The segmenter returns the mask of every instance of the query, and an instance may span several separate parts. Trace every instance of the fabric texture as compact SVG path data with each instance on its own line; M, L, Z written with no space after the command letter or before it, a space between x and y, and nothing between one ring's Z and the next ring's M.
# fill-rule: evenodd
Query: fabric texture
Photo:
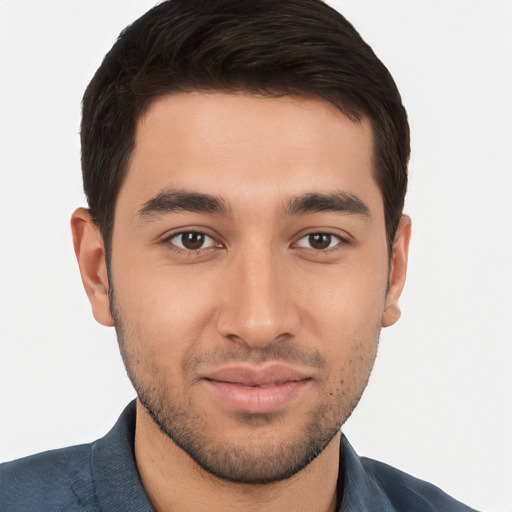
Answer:
M104 437L92 443L37 454L0 465L0 512L79 512L148 512L154 510L141 482L134 458L135 401L128 405L111 431ZM342 436L340 463L340 483L338 487L338 512L469 512L474 511L450 497L438 488L379 462L357 456L347 439Z

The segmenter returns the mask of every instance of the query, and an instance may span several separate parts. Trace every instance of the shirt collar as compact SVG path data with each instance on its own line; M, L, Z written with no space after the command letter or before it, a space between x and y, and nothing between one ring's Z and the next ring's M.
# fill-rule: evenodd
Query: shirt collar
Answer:
M394 508L381 488L372 476L365 470L361 460L348 441L346 437L342 434L340 456L340 477L341 485L338 485L338 501L339 505L338 512L396 512Z
M111 431L104 437L93 443L91 451L91 470L98 500L102 510L107 511L114 510L150 512L155 511L143 487L135 461L134 450L135 420L136 412L134 400L125 409Z
M106 436L93 443L91 451L91 470L98 500L103 510L113 510L155 512L142 484L134 458L135 419L136 413L135 400L127 406L114 426ZM365 470L360 459L344 435L342 434L340 456L340 475L338 487L338 512L396 512L378 484Z

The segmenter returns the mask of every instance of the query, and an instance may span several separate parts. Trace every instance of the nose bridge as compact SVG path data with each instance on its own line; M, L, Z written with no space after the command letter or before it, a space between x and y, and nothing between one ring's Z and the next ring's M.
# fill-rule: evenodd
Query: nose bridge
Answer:
M227 270L223 293L224 297L223 305L218 317L218 330L223 336L233 339L241 340L253 347L262 347L272 342L285 337L293 336L295 328L294 314L292 304L287 296L286 277L282 271L282 266L271 244L261 245L256 246L252 245L247 246L234 256Z

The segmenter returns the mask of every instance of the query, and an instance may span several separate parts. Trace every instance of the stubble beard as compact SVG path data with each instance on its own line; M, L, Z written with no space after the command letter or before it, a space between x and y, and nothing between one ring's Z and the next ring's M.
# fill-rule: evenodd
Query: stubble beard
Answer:
M325 389L324 400L311 410L300 433L278 440L261 439L258 433L262 427L279 421L279 413L265 414L239 414L238 422L254 427L254 436L245 438L243 444L230 442L216 437L213 426L207 422L207 417L179 392L168 386L164 377L166 372L158 370L157 362L151 362L152 371L148 372L149 363L133 352L130 337L112 299L111 306L119 345L125 368L140 401L158 428L205 471L223 480L240 484L259 485L281 481L292 477L313 461L335 437L358 403L367 384L375 357L370 361L367 377L356 396L348 396L342 378L335 389ZM259 361L267 357L255 356ZM375 347L379 342L376 334ZM141 370L146 370L146 378Z
M248 436L243 444L234 444L224 440L217 439L211 433L212 426L207 424L202 416L185 407L166 398L165 390L161 390L159 394L148 392L144 387L138 386L137 393L140 401L157 426L167 436L204 470L215 477L234 483L250 485L261 485L280 481L291 477L304 468L319 455L339 431L341 427L341 421L327 421L330 412L318 407L300 436L279 441L262 442L257 434L253 437ZM270 425L277 420L271 415L255 414L247 415L239 414L239 421L258 430L263 426Z

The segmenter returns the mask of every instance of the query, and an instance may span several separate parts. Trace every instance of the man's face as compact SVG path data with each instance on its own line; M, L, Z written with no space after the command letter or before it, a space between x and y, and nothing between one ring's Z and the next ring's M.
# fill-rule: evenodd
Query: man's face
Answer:
M372 176L372 136L368 122L353 123L335 107L321 100L287 97L276 99L243 94L181 93L157 99L138 125L135 150L117 200L112 246L111 272L115 321L124 362L142 403L160 428L201 466L222 479L249 483L278 480L295 474L327 446L355 407L365 387L376 355L380 327L395 321L386 319L388 264L382 196Z

